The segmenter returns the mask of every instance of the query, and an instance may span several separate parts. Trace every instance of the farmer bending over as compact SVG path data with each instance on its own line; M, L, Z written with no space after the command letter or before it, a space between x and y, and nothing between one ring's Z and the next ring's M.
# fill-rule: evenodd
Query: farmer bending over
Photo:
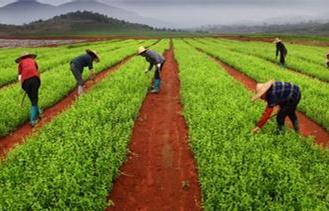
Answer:
M22 85L22 89L25 91L28 96L30 100L32 105L30 111L30 123L33 127L36 125L38 116L42 113L41 112L38 106L38 96L39 88L41 83L38 69L38 65L35 59L38 55L27 53L23 53L20 57L15 60L18 65L18 74L19 74L18 78Z
M261 118L258 122L256 127L251 131L254 133L258 132L266 123L271 117L271 114L275 106L279 106L279 110L277 116L278 133L282 133L284 128L284 122L286 117L288 116L293 124L295 131L298 132L299 130L298 120L296 114L296 109L299 102L301 98L301 93L299 87L291 83L283 82L276 82L272 80L265 83L261 83L257 84L256 89L256 95L251 99L254 101L259 98L263 99L267 102L267 106Z
M93 63L94 61L98 63L100 60L98 54L97 56L97 52L90 49L86 49L86 54L79 56L73 59L70 63L71 72L76 80L78 85L78 89L77 90L79 97L82 93L83 95L83 89L84 81L82 76L84 67L89 67L90 73L90 78L93 79L94 79L95 75L93 67Z
M145 74L146 73L152 69L155 64L156 68L154 76L153 87L151 93L159 93L160 89L161 78L160 77L160 73L163 67L165 60L163 56L155 52L148 49L144 49L146 48L142 46L138 48L138 54L144 57L145 57L146 61L150 63L150 64L149 68L145 70Z
M326 56L326 67L329 68L329 51Z
M282 41L278 38L277 37L274 41L274 42L276 45L276 57L277 59L279 52L280 54L280 66L283 68L285 68L285 57L287 56L287 52L288 53L286 48Z

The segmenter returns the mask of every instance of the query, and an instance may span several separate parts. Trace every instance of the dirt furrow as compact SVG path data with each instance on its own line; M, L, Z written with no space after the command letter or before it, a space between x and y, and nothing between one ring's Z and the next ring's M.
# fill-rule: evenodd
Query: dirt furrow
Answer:
M189 148L188 141L188 130L184 119L182 115L182 108L179 93L180 86L178 78L178 66L174 59L173 48L165 53L166 61L161 74L162 78L161 91L158 95L150 94L147 95L140 110L139 118L136 120L131 139L130 148L131 153L125 164L121 168L121 175L115 182L112 192L109 197L109 201L112 205L106 210L197 210L201 210L200 206L201 196L198 180L196 166L192 153Z

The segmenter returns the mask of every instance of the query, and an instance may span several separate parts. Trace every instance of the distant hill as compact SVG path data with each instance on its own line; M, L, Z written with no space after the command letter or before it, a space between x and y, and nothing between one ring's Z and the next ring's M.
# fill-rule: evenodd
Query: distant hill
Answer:
M290 34L313 35L319 35L324 36L329 35L329 21L326 23L313 22L309 21L311 22L306 22L294 24L277 24L254 26L233 25L231 26L204 26L195 30L202 31L211 33L228 34L250 34L254 33L261 34Z
M140 24L136 24L108 17L100 14L85 11L83 12L73 12L63 15L58 16L44 21L40 20L22 26L8 25L0 25L0 36L27 36L31 35L54 36L80 35L105 34L132 34L137 32L144 33L160 31L150 26Z
M97 0L71 0L70 2L56 6L48 4L41 3L37 0L17 0L16 2L0 7L0 23L5 24L11 24L20 25L29 23L40 19L45 20L53 17L58 15L65 14L69 12L83 11L87 11L99 13L114 18L131 22L136 23L146 24L154 26L164 26L167 24L154 19L149 18L145 18L134 12L119 8L108 5Z

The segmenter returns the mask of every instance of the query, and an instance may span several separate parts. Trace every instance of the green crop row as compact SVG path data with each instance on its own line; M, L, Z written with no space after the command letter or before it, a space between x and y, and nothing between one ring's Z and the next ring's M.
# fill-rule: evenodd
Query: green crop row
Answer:
M3 136L15 129L20 125L28 120L29 116L29 107L30 103L27 98L23 107L20 106L23 93L18 83L0 91L0 99L2 99L0 103L0 136ZM48 71L42 74L41 79L42 79L40 91L39 104L42 109L47 108L51 106L60 100L76 87L76 82L69 68L69 64L64 64L59 66L58 66L52 71ZM136 43L122 49L117 49L109 52L105 49L99 49L99 53L102 59L100 63L95 64L95 71L98 72L102 71L120 61L130 55L135 54L136 50L139 45ZM154 40L149 40L144 43L147 46L155 42ZM84 73L84 79L88 74L88 69ZM66 57L68 55L59 55L62 57Z
M314 51L313 47L307 47L306 46L302 47L293 45L286 45L288 50L288 54L286 59L286 63L287 67L299 72L329 82L329 72L325 65L325 57L326 53L323 49L323 53L319 54L319 53L315 54ZM222 40L216 39L215 42L223 48L228 49L233 51L250 55L253 55L266 60L277 63L278 61L275 57L275 45L266 43L258 42L245 42ZM320 47L314 47L315 49Z
M270 121L261 133L253 136L250 131L254 126L265 105L260 102L252 104L250 99L252 95L242 84L231 77L221 68L204 54L198 52L189 45L181 41L174 40L175 56L179 64L180 72L181 92L185 118L188 124L190 141L197 163L198 173L202 191L202 205L205 211L218 210L329 210L329 176L327 172L329 167L329 152L320 149L309 140L289 131L284 135L277 136L272 133L276 126L275 121ZM239 58L237 62L242 62Z
M128 150L127 146L132 132L132 128L150 83L151 75L143 73L144 58L139 57L131 59L127 64L95 86L92 91L81 97L71 108L60 115L54 121L47 125L34 137L28 139L24 145L19 146L8 154L7 159L0 163L0 210L104 210L107 204L107 195L112 187L112 183L118 173L119 168L124 161ZM168 47L168 41L163 41L152 48L160 52Z
M55 69L58 66L67 63L75 57L84 53L86 48L93 48L96 50L103 49L112 50L126 46L132 45L140 42L141 41L130 40L126 40L128 41L101 43L92 43L88 45L90 46L85 46L77 48L70 49L62 47L45 49L43 48L31 49L31 53L36 53L38 56L37 60L40 69L39 70L41 73ZM13 61L22 53L18 53L13 57L8 56L4 59L0 59L1 63L1 69L2 75L0 79L0 87L17 81L17 64Z
M329 85L327 84L311 78L291 72L283 71L275 65L257 57L236 52L228 50L214 43L211 46L194 40L187 40L190 44L203 50L209 54L221 60L259 82L264 82L271 79L275 79L279 81L283 81L292 82L298 85L301 89L302 95L302 99L299 105L298 109L317 122L329 131L329 108L326 106L329 101Z

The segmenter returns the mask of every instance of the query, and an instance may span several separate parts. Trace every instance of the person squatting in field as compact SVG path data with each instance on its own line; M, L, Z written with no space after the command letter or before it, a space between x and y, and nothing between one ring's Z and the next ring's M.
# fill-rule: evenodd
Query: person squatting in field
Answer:
M84 86L83 73L84 67L89 67L90 73L90 79L94 79L95 75L94 71L93 64L94 61L98 63L100 60L100 59L96 51L90 49L86 49L86 54L81 55L73 59L70 63L70 68L73 75L78 85L77 92L79 96L82 94L83 94L83 84Z
M329 68L329 51L326 56L326 67Z
M286 57L288 52L285 46L282 41L278 38L277 37L274 41L274 42L276 45L276 57L277 59L279 52L280 54L280 66L283 68L285 68L285 57Z
M280 82L272 80L265 83L258 83L256 87L256 93L254 97L253 95L252 102L260 98L267 102L267 106L262 116L258 122L256 127L251 131L254 133L258 132L266 123L272 116L271 115L275 106L279 106L279 110L277 114L277 127L278 125L277 131L279 134L284 132L284 122L286 117L288 116L293 124L295 131L298 132L299 128L298 120L296 114L296 110L301 98L301 94L300 90L298 86L291 83L285 82Z
M20 57L15 60L15 61L18 65L18 75L19 73L18 80L21 82L22 88L25 91L29 98L31 102L30 117L30 125L35 126L37 122L37 118L41 115L41 112L38 106L38 100L39 90L41 83L38 65L36 61L35 60L37 56L38 55L27 53L23 53Z
M151 93L155 93L156 94L160 92L160 88L161 80L160 73L162 69L165 62L165 60L163 56L151 50L145 48L145 47L142 46L138 48L138 54L144 57L145 57L146 61L150 63L150 64L149 68L145 70L145 73L153 69L154 64L156 68L155 71L153 83L153 88L151 91Z

